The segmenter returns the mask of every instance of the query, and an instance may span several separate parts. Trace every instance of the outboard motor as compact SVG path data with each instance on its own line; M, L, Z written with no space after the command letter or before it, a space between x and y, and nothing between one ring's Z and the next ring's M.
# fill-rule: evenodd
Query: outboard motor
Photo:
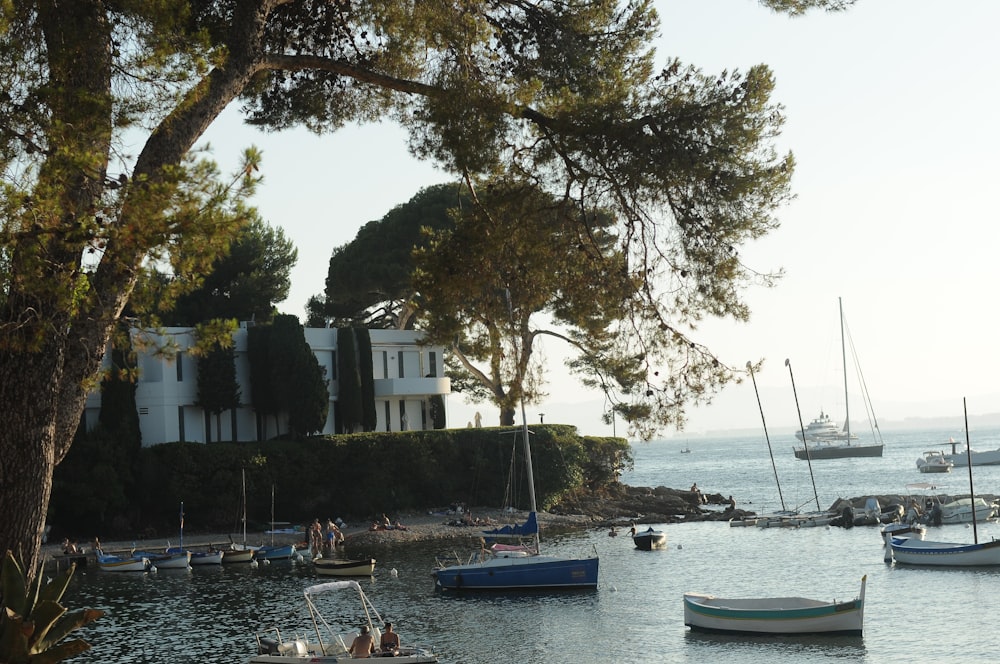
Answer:
M852 528L855 524L854 517L854 510L852 506L849 505L844 507L842 511L841 516L843 523L843 528L848 529Z
M943 516L941 508L939 504L935 503L931 509L930 514L930 524L934 526L942 526L942 518Z

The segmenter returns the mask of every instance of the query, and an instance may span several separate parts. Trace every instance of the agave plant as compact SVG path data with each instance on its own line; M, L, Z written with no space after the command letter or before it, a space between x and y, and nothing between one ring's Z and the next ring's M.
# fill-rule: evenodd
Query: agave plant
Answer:
M30 583L22 566L8 549L0 570L0 661L6 664L46 664L60 662L88 650L91 646L81 639L63 640L72 632L104 615L104 611L91 609L69 612L59 603L75 570L75 564L49 582L43 583L43 574L39 573Z

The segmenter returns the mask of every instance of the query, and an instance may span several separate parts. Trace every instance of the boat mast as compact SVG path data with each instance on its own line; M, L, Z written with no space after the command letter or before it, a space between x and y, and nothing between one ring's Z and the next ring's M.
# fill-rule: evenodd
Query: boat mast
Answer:
M245 468L241 468L242 480L242 519L243 541L244 549L246 544L246 532L247 514L246 493L245 472Z
M746 365L752 380L757 398L758 404L760 410L765 437L767 443L778 490L779 496L783 511L787 511L784 501L776 468L772 447L769 440L763 409L759 395L751 362L748 361Z
M972 512L972 522L974 537L974 543L978 544L975 496L974 495L971 454L971 447L969 437L966 400L963 396L963 411L965 423L965 427L967 451L967 460L969 480L970 496L970 505Z
M531 512L536 514L536 523L537 521L537 508L533 474L532 458L529 437L530 433L528 427L523 390L522 386L520 402L522 418L522 424L524 441L523 446L525 457L526 469L528 477L528 484L530 508ZM512 327L512 333L515 345L518 337L515 333L514 326L514 320L509 287L505 292L506 302ZM536 553L540 551L540 539L537 525L534 535Z
M845 407L845 423L846 441L849 446L851 442L848 392L848 387L846 357L845 335L844 328L844 320L842 302L842 298L838 297L838 302L840 318L841 343L842 349L842 365L844 381Z
M817 510L822 510L818 497L811 462L811 455L809 451L809 445L805 435L804 427L801 416L801 412L797 395L790 359L786 358L785 363L789 370L791 380L795 399L797 414L799 421L803 439L803 444L806 454L806 458L809 468L810 476L812 483Z

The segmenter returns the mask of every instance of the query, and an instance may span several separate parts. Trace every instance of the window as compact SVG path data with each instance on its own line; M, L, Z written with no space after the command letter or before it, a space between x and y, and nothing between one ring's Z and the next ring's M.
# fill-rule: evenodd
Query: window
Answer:
M180 442L185 442L185 427L184 406L178 406L178 437Z
M178 383L183 382L183 352L178 352L176 356L176 379Z

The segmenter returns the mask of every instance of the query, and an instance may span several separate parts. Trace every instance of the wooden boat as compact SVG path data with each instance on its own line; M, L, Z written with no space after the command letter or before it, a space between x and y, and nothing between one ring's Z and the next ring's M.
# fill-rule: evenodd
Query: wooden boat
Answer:
M904 537L894 536L890 533L886 537L886 561L893 560L897 563L913 565L946 566L993 566L1000 565L1000 539L982 543L960 543L923 540L915 537Z
M118 556L104 554L101 550L96 550L96 556L99 567L102 571L119 572L146 572L150 566L149 560L144 558L125 558Z
M254 557L257 561L264 560L275 560L290 559L296 554L296 550L293 544L285 545L271 545L259 547L256 551Z
M225 552L221 550L213 551L191 551L190 565L195 566L222 564L225 556Z
M644 531L638 532L633 535L633 541L637 549L649 551L650 550L662 548L666 546L667 539L666 532L655 530L651 527Z
M355 621L348 618L350 622L341 627L346 630L343 634L335 631L336 621L329 621L321 614L313 601L314 596L324 592L356 590L363 606L361 613L366 619L365 627L374 638L376 645L380 642L381 634L380 627L373 624L373 616L384 626L381 617L357 582L353 580L342 580L323 583L305 588L304 595L315 638L311 635L307 638L296 635L293 639L284 639L278 629L274 628L256 634L257 654L249 660L249 664L296 664L308 662L312 664L342 664L349 661L357 661L349 654L348 649L357 633ZM433 664L439 661L427 646L401 644L399 648L385 653L376 653L373 657L384 656L391 657L394 664ZM345 615L356 616L353 611Z
M698 593L684 593L684 617L685 625L696 631L724 633L744 633L768 635L796 635L815 634L861 636L863 632L863 621L866 581L866 576L862 578L860 594L857 598L846 601L826 601L797 597L786 597L747 599L724 598Z
M318 558L313 561L316 572L322 576L371 576L374 572L376 560L373 558L354 560L349 560L330 558Z
M162 569L188 569L190 566L191 552L187 551L183 551L175 553L159 553L138 551L133 554L133 558L148 560L151 571Z

